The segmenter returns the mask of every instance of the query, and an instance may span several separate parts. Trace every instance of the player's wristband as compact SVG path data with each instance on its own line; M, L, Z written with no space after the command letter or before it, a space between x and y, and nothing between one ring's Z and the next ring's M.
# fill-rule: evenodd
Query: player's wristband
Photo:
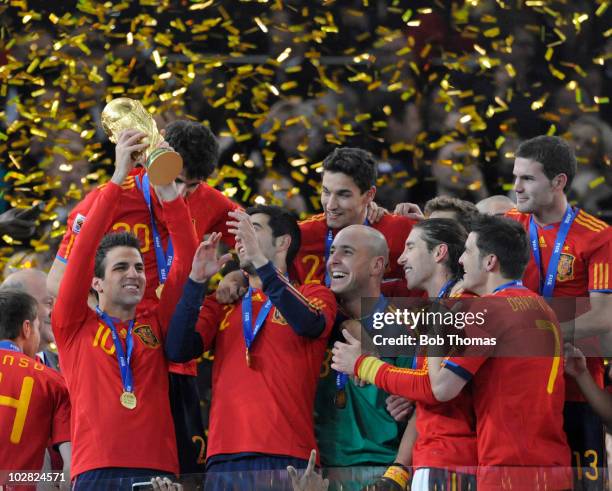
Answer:
M392 481L397 484L403 489L407 489L410 478L410 472L408 468L401 464L396 462L389 466L381 478Z

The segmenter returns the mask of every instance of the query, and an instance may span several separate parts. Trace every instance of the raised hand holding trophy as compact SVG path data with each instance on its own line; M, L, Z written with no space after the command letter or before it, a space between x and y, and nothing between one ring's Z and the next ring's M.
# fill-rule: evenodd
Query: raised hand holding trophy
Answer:
M118 138L122 131L129 129L136 129L148 135L142 141L149 145L144 152L146 158L144 164L152 184L162 186L171 183L181 172L183 165L182 157L176 152L168 148L159 146L163 139L158 130L155 120L139 101L123 97L111 100L103 109L101 117L103 129L113 143L117 143Z

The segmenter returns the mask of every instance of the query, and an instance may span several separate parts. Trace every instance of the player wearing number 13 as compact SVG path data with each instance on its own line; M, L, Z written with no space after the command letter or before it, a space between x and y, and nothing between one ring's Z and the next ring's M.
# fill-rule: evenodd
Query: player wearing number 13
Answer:
M156 188L163 206L163 213L175 250L174 261L158 305L142 301L146 283L143 260L136 237L126 232L104 235L118 212L122 190L121 185L134 165L132 154L142 149L141 134L130 129L120 135L116 150L115 171L111 180L99 193L74 244L74 253L66 268L52 316L52 324L64 373L73 405L71 424L73 439L72 466L76 489L99 489L105 485L98 481L122 472L127 476L178 472L177 451L168 395L167 365L162 344L167 326L189 271L189 262L194 253L197 241L193 227L185 226L189 219L188 211L174 184ZM99 304L95 312L87 304L90 283L97 293ZM109 329L112 335L112 342L107 342L108 334Z
M478 467L477 486L479 491L496 491L500 489L559 490L571 489L570 454L563 428L564 381L563 376L562 349L558 323L552 311L541 297L522 286L520 279L529 258L528 239L521 226L509 220L488 216L481 216L473 221L460 262L464 267L463 287L481 297L472 308L486 313L483 334L466 325L466 337L495 336L497 345L470 347L463 355L446 358L442 364L431 362L429 366L429 379L417 378L369 356L360 356L351 366L356 375L392 393L430 404L453 400L470 382L476 421ZM342 344L334 358L334 366L340 364L342 369L350 369L352 358L344 359L351 350ZM538 356L520 356L522 349L537 346L539 350L528 354ZM520 300L521 309L512 308L513 300Z

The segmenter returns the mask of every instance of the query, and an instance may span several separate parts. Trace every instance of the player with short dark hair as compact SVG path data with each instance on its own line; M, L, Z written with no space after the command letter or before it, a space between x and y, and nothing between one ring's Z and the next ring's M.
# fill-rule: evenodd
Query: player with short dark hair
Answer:
M384 235L390 249L389 267L385 275L385 294L409 295L410 291L406 289L401 269L397 264L397 260L403 249L404 242L415 222L411 219L386 213L377 223L369 223L366 218L369 204L373 201L376 191L377 163L370 153L357 148L337 148L324 160L321 193L321 203L325 212L300 222L300 227L302 234L302 245L293 266L296 277L300 283L307 284L313 283L329 285L330 281L325 268L333 238L337 232L348 225L365 224L373 227Z
M180 195L184 198L191 215L187 226L192 223L199 238L210 232L221 232L226 243L233 245L233 236L226 231L227 212L239 207L217 190L202 181L214 171L218 154L218 144L211 131L200 123L180 120L169 124L165 131L165 138L183 158L184 168L175 181ZM140 167L131 171L121 185L120 206L113 223L108 226L107 232L129 232L137 237L145 266L146 284L144 298L153 306L158 303L161 290L168 276L172 261L173 252L160 200L149 182L145 169ZM177 436L181 470L188 473L203 472L204 466L199 463L200 444L194 441L203 441L205 435L200 409L200 400L196 383L197 367L194 361L186 364L170 364L170 395ZM70 213L65 234L50 272L48 281L49 289L56 293L76 240L93 204L101 191L101 186L87 195Z
M523 142L517 149L513 172L515 177L516 208L507 212L506 216L520 223L529 235L531 257L523 278L524 285L548 299L566 297L566 301L555 301L553 305L560 321L565 340L577 344L587 355L587 366L597 385L603 389L604 368L603 360L597 356L603 346L604 355L611 350L612 284L609 277L611 257L612 229L606 223L580 209L569 204L567 194L576 171L576 160L570 145L558 137L540 136ZM566 404L564 414L565 427L574 459L573 466L583 468L575 473L575 488L584 490L601 489L604 477L599 473L593 474L589 469L605 461L605 449L603 423L586 402L574 380L566 378ZM579 297L588 297L588 302L575 299Z
M540 163L544 174L550 182L561 174L565 175L565 181L564 192L567 194L571 188L571 184L577 172L577 162L572 148L566 141L559 137L545 135L541 135L522 142L518 147L515 153L515 158L534 161Z
M65 384L58 372L45 366L34 358L39 347L40 337L37 300L25 292L2 288L0 295L0 419L0 461L4 470L0 473L0 485L6 483L8 470L13 472L38 470L42 468L47 445L57 446L64 462L65 479L70 479L70 398Z
M122 186L134 163L132 155L147 146L138 142L146 135L134 130L126 130L120 135L116 148L115 172L110 182L101 188L74 245L73 255L67 266L53 313L52 322L62 366L73 404L71 427L74 438L72 467L75 489L99 489L107 479L134 477L148 477L165 473L175 473L179 471L175 435L168 395L168 367L163 348L168 323L178 301L197 242L187 209L174 184L156 189L170 235L175 246L173 263L158 304L142 302L146 287L145 266L137 238L126 233L102 238L120 212L124 192ZM88 283L96 291L99 301L95 312L88 307Z
M249 276L249 289L242 300L228 305L220 305L212 295L201 304L205 284L221 267L215 251L218 234L206 241L196 253L182 302L178 306L170 326L166 351L170 360L183 361L200 355L203 349L210 349L214 344L213 388L207 456L208 479L213 479L217 490L224 479L214 471L223 472L247 470L284 469L288 464L305 468L312 448L316 448L313 418L313 403L320 368L336 312L336 304L333 294L325 287L314 284L294 287L286 277L287 259L299 237L296 220L277 207L254 207L245 212L230 212L229 230L236 236L236 248L242 270ZM251 489L253 483L242 482L233 484L245 489Z
M392 367L372 356L361 355L361 345L348 334L348 344L336 343L333 368L353 374L390 392L427 404L454 400L470 383L472 391L477 428L477 451L478 459L477 486L480 491L496 491L503 486L513 489L532 489L534 482L544 480L550 490L566 490L571 488L571 477L569 473L570 453L562 426L562 412L564 396L563 368L561 362L559 325L552 310L538 295L522 286L520 278L528 258L525 252L523 262L508 269L506 238L525 232L510 220L482 215L475 220L460 260L465 272L463 279L464 288L487 299L487 303L473 305L471 310L486 310L490 316L482 329L466 327L466 337L483 339L482 330L493 337L496 343L480 344L473 350L468 349L463 355L430 360L428 377L417 376L409 371ZM535 356L519 356L518 347L528 348L533 346L540 347ZM481 234L494 235L485 242L486 249L480 249ZM527 239L522 237L517 246L527 250ZM520 300L521 309L516 310L516 300Z

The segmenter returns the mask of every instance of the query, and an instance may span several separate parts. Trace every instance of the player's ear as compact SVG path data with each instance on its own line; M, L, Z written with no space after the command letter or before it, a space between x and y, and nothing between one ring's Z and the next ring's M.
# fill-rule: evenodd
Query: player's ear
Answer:
M498 257L493 254L489 254L486 258L486 264L485 262L486 271L490 272L494 270L495 268L499 263Z
M33 333L33 324L29 319L25 319L22 324L21 332L21 336L26 340L30 338Z
M370 264L371 272L374 276L383 275L386 268L385 259L383 256L375 256L377 257L373 257Z
M376 193L376 187L374 186L373 185L370 189L365 192L366 198L366 203L368 204L373 201Z
M444 260L444 258L448 256L448 245L444 243L442 243L436 246L436 250L434 254L434 258L436 262L440 262Z
M289 234L285 234L275 238L275 245L280 253L280 251L284 251L286 252L290 246L291 242L291 237Z
M103 280L101 278L95 277L92 280L91 286L96 292L101 293L103 292L102 283Z
M565 188L567 184L568 179L566 174L562 173L555 176L552 180L552 185L555 190L558 190L563 191Z

